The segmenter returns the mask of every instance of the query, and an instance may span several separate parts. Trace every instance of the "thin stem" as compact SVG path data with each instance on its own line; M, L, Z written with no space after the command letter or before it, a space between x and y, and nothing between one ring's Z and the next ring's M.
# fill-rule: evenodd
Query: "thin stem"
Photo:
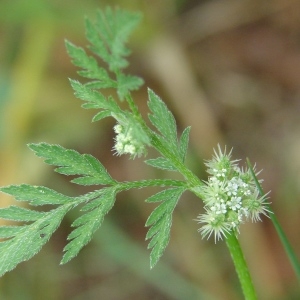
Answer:
M226 236L226 243L231 255L232 259L234 263L237 274L243 291L244 297L247 300L256 300L257 298L253 284L251 278L246 262L244 258L243 253L237 238L235 234L233 233L232 233Z
M271 206L268 203L267 208L269 212L269 216L275 228L288 257L298 279L300 282L300 264L296 255L291 245L288 240L286 235L283 230L277 218L272 210ZM255 174L252 166L249 159L247 157L247 163L250 171L258 189L261 196L265 195L265 194Z
M152 179L148 180L143 180L127 182L127 181L118 183L118 190L127 190L135 188L153 187L156 186L163 187L167 186L172 187L182 187L187 185L186 182L178 180L166 179Z

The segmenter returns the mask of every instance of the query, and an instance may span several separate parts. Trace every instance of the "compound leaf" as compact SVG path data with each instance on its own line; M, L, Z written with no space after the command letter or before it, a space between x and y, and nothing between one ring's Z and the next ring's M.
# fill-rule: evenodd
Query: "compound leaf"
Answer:
M35 222L29 225L14 227L5 226L1 227L0 235L5 238L11 238L0 242L0 276L13 269L21 262L28 260L36 254L49 239L50 237L60 224L62 219L72 206L73 205L65 205L46 213L39 213L41 218L31 218L36 220ZM19 221L24 221L24 217L19 214L15 214L19 216Z
M146 226L151 226L146 236L146 240L151 239L148 248L152 248L150 256L150 267L152 268L158 261L162 255L165 249L168 244L170 237L170 231L172 223L172 215L173 211L177 204L180 197L186 188L183 187L176 188L171 188L160 192L152 196L145 201L152 202L163 201L159 206L155 208L148 218L146 222Z
M91 239L94 233L100 226L105 216L111 209L115 203L116 191L117 190L113 187L102 189L102 194L97 198L93 200L87 204L88 209L92 209L83 215L78 218L73 222L72 226L76 228L68 235L68 240L71 240L64 249L65 253L62 259L61 264L63 264L69 261L76 256L79 252ZM85 206L82 210L86 211Z
M114 73L114 79L112 79L109 73L103 68L98 65L97 60L93 57L86 54L85 50L72 44L71 42L66 41L67 52L72 59L72 63L83 70L77 71L81 76L94 80L80 86L75 82L71 82L73 88L77 97L89 103L83 105L84 108L97 108L106 109L112 112L117 113L116 108L107 106L104 95L95 91L95 89L114 88L117 90L117 95L122 102L130 91L138 89L143 84L143 80L139 77L123 74L122 69L129 65L125 57L129 55L130 51L125 45L129 36L140 20L140 14L130 12L118 9L112 10L110 7L105 10L97 12L96 22L92 22L86 18L86 36L91 45L89 47L93 53L99 56L102 60L108 64L110 71Z
M98 11L95 25L88 20L86 20L86 35L92 46L90 47L93 52L98 55L109 65L109 69L114 72L126 67L128 63L125 57L129 55L130 51L125 45L129 36L141 19L141 15L123 10L117 9L113 10L109 7L103 11Z
M107 71L103 68L99 67L97 62L95 58L87 55L85 51L80 47L75 46L71 42L67 41L65 43L67 51L69 55L72 59L72 63L76 66L85 69L77 72L82 76L90 79L94 79L98 80L97 83L98 88L110 88L115 87L116 84L114 80L111 79Z
M75 92L75 96L80 99L84 101L86 101L82 106L83 108L88 109L100 109L106 112L107 116L111 116L112 113L119 114L117 113L123 112L122 111L114 99L111 97L106 98L103 94L93 89L97 86L97 82L89 83L85 84L81 84L81 83L75 80L70 79L70 82L72 87Z
M44 161L48 164L53 165L60 166L54 170L57 172L66 175L78 175L83 177L74 179L70 182L86 185L95 185L114 184L115 182L108 173L104 167L97 159L92 156L88 154L81 154L74 150L68 149L58 145L53 145L45 143L41 143L37 144L28 144L29 148L34 151L37 156L45 159Z

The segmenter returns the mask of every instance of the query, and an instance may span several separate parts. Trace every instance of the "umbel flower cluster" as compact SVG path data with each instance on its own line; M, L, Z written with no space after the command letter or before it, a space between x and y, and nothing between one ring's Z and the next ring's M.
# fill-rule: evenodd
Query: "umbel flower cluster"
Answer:
M195 221L204 225L198 231L205 237L209 238L213 233L215 241L221 239L231 232L239 232L239 225L250 219L252 222L261 221L260 214L266 215L269 213L266 195L261 198L252 175L249 169L242 170L237 163L240 160L231 160L231 151L226 155L226 147L223 153L219 145L218 152L214 150L214 154L213 158L205 163L208 169L209 179L198 190L205 204L205 214L200 214Z
M129 126L125 126L130 128L128 128L127 129L119 123L114 126L114 130L116 134L115 141L114 149L117 154L117 155L130 154L131 157L140 156L143 154L145 154L146 150L144 143L139 140L139 139L134 137L133 130L134 129Z

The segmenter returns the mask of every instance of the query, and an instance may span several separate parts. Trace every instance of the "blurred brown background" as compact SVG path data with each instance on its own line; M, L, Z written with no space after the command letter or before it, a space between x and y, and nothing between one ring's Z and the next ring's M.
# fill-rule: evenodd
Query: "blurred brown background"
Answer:
M209 158L218 143L234 149L234 158L248 158L257 163L257 169L263 169L264 190L271 190L272 206L298 256L300 247L299 229L300 193L300 1L284 0L265 1L215 0L151 0L78 1L38 0L0 0L0 185L24 182L48 186L68 195L78 195L90 190L69 184L66 178L57 174L29 151L25 144L42 141L60 144L98 157L117 180L129 180L169 176L167 172L162 173L145 166L142 160L129 161L127 157L113 157L113 121L108 119L92 124L91 118L95 112L81 109L79 100L74 97L67 78L77 78L76 70L71 64L64 47L64 38L84 47L87 43L84 37L84 15L95 18L95 10L109 4L140 11L144 14L143 22L130 41L132 52L128 72L142 76L147 84L133 96L146 116L146 86L150 87L165 100L177 119L179 130L191 125L191 144L187 163L196 174L205 179L203 160ZM16 300L107 299L117 300L134 299L197 299L234 300L243 298L225 243L202 240L197 231L198 225L193 220L202 210L202 202L189 193L185 193L175 212L170 243L160 263L153 270L149 271L149 252L144 238L147 230L143 225L154 207L143 202L154 190L137 190L119 195L117 203L90 244L82 250L78 257L66 265L58 266L72 221L80 212L71 212L51 241L36 257L20 265L0 280L0 299ZM270 221L265 218L263 223L242 225L240 239L260 299L300 299L298 283ZM9 205L13 200L0 194L1 207Z

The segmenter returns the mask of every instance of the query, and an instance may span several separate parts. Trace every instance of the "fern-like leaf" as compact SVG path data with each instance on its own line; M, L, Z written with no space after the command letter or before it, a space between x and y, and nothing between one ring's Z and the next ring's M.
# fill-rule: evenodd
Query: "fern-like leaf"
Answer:
M84 70L77 72L82 76L97 80L89 83L89 87L94 89L109 88L116 88L120 100L123 101L130 91L138 89L143 84L143 80L135 76L128 75L124 75L122 70L129 65L126 57L130 54L130 50L126 47L126 43L130 34L139 22L141 17L139 14L117 9L113 10L110 7L105 10L98 12L95 24L86 18L86 36L91 44L89 47L93 53L99 56L102 60L108 64L109 68L115 75L115 79L112 79L104 69L99 67L95 59L87 55L83 49L75 46L69 42L66 43L67 50L72 59L73 63Z
M146 222L146 226L151 226L146 236L146 240L151 239L147 249L152 248L150 256L150 267L153 268L158 261L162 255L169 242L170 236L170 231L172 223L172 215L173 211L176 206L179 199L185 189L184 187L180 187L176 188L171 188L160 192L148 198L145 202L155 202L162 201L162 203L157 207L153 211L148 218Z
M35 255L49 239L50 237L60 224L65 215L73 206L73 204L61 206L48 212L41 212L31 211L27 209L11 206L11 207L0 210L0 218L5 218L23 222L34 221L34 222L28 225L12 226L6 226L0 227L0 237L9 239L0 242L0 276L13 269L20 263L29 259Z
M108 64L111 71L116 72L126 67L128 63L125 57L130 54L130 50L125 45L129 36L139 22L141 18L140 14L130 12L118 9L114 10L108 7L105 11L98 11L95 25L91 23L87 18L86 23L86 36L92 45L90 49Z
M78 74L82 76L87 78L97 80L98 88L111 88L116 87L116 82L110 78L109 74L105 69L98 66L98 63L94 57L88 56L84 50L80 47L75 46L75 45L68 41L65 42L65 43L68 54L72 59L72 63L76 66L82 68L83 70L78 71Z
M104 217L111 209L115 203L116 191L116 187L111 187L100 190L102 191L101 195L84 206L82 210L84 211L88 211L73 222L72 227L78 227L72 231L68 237L68 240L71 240L64 249L65 253L62 259L61 264L63 264L69 261L76 256L79 252L91 239L94 233L100 226L103 221Z
M47 164L60 166L54 170L57 172L66 175L77 175L82 176L71 180L71 182L83 185L97 185L114 184L115 182L108 173L102 164L94 157L88 154L81 154L74 150L68 149L58 145L52 145L45 143L41 143L37 144L28 144L29 148L34 151L37 156L43 158Z
M90 84L82 84L75 80L70 80L71 86L75 92L75 96L86 102L81 106L86 109L99 109L104 110L101 112L103 117L99 118L98 114L94 117L93 121L100 119L106 117L112 116L112 114L122 114L122 111L114 99L111 97L106 98L103 94L93 89L95 87ZM93 83L94 85L98 83Z
M177 132L176 123L174 118L172 114L169 110L166 105L152 90L148 89L148 106L152 113L148 117L152 124L156 127L163 137L167 142L168 148L173 152L177 153L177 147L178 149L177 140Z
M46 205L60 205L60 206L47 212L37 211L27 208L19 207L14 205L0 209L0 218L23 223L18 226L0 226L0 238L6 239L0 242L0 276L16 267L21 262L29 259L36 254L49 239L60 224L63 218L68 211L81 203L86 203L81 210L85 213L77 219L72 225L78 227L69 235L68 239L73 239L64 249L66 252L61 262L66 262L76 256L83 246L89 242L94 232L101 224L104 217L112 207L114 205L117 185L99 190L77 197L68 197L48 188L40 186L32 186L25 184L20 185L13 185L0 188L0 191L15 197L16 200L26 201L30 204L35 206Z

